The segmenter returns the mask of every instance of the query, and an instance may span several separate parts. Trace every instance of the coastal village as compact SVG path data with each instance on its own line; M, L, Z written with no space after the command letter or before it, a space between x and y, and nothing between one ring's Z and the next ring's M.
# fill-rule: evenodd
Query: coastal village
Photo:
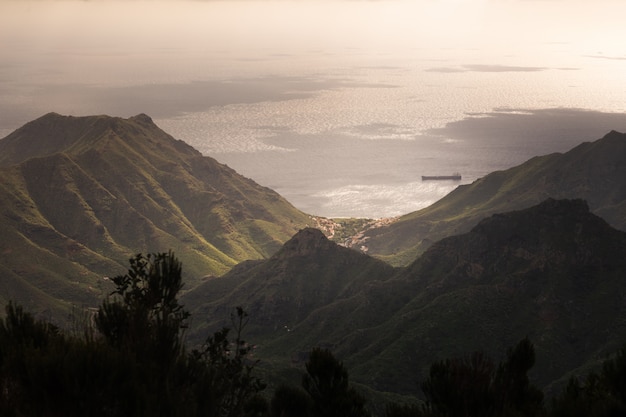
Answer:
M342 246L350 248L355 248L364 253L368 252L367 242L368 238L365 233L369 230L389 225L397 221L398 217L382 218L377 219L355 218L346 218L334 219L322 217L311 216L315 227L323 231L329 239Z

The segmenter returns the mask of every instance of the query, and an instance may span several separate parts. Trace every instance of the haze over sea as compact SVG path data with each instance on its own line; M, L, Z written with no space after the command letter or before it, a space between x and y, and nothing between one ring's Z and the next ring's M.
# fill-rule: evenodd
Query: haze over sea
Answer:
M0 138L25 123L50 111L74 116L100 114L127 117L140 113L149 114L162 129L257 182L274 189L306 213L331 217L391 217L426 207L456 187L460 182L421 182L421 175L446 175L459 171L467 184L491 172L512 167L536 155L566 151L581 142L598 139L611 130L626 131L626 24L626 2L609 0L497 1L480 0L286 1L0 1Z

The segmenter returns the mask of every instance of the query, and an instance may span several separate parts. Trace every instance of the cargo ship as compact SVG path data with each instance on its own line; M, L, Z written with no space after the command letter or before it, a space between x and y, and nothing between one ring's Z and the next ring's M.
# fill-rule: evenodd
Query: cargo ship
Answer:
M426 176L422 176L422 181L433 180L453 180L458 181L462 179L462 177L459 173L455 173L451 175Z

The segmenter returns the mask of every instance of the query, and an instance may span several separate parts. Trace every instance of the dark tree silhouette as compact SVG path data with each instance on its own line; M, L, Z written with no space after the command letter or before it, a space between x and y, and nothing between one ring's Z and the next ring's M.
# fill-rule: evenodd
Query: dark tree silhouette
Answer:
M302 385L313 401L312 415L316 417L359 417L368 415L365 406L365 399L349 385L348 373L344 366L334 357L330 351L325 349L315 348L311 352L308 360L305 365L307 373L303 377Z
M393 403L389 403L386 408L385 417L422 417L426 415L422 406L415 404L406 404L402 405Z
M468 357L462 358L448 359L434 363L430 369L429 377L422 383L421 387L426 397L429 412L435 415L464 417L469 416L481 416L490 415L494 409L495 401L492 385L492 380L495 367L492 361L483 354L477 352Z
M301 388L288 385L280 385L275 391L270 405L271 417L307 417L311 415L312 401L309 395L304 391Z
M268 403L257 394L265 387L253 374L255 362L249 360L250 347L241 338L248 316L241 308L237 308L233 323L236 336L234 342L228 338L230 329L225 328L209 337L203 349L187 353L184 347L182 335L188 315L178 302L177 295L182 287L180 262L170 252L145 256L138 255L130 260L131 266L127 274L115 278L116 290L102 305L95 317L96 333L89 331L66 334L53 325L35 319L19 307L8 304L6 318L0 320L0 416L17 417L44 416L87 417L160 417L249 417L267 414Z
M561 394L553 400L551 415L555 417L616 417L626 415L626 345L613 357L605 361L599 373L593 372L587 375L583 382L574 377L570 379L567 386Z
M242 333L247 323L247 314L241 307L237 307L231 317L236 335L232 343L228 338L231 329L225 328L209 337L201 349L192 351L190 360L201 366L195 366L203 370L201 390L205 398L199 398L210 415L232 417L243 415L250 412L248 405L254 399L256 394L265 388L265 384L252 374L256 361L250 361L248 357L252 347L242 339Z
M144 255L140 254L130 259L130 268L127 274L113 277L117 289L111 294L115 297L104 301L95 318L97 330L114 346L127 350L139 360L153 360L165 367L169 367L182 351L183 344L181 332L189 315L178 302L177 297L182 287L182 265L171 251L166 253Z
M496 367L491 359L479 352L465 358L449 359L437 362L431 366L429 376L420 386L426 397L425 415L458 417L479 416L540 416L544 414L543 393L530 383L527 374L534 364L535 360L534 346L526 337L508 352L507 359Z
M496 373L494 383L494 390L496 401L496 413L500 415L512 414L514 410L517 415L526 416L532 416L539 415L543 409L543 393L537 388L531 384L527 374L531 370L535 363L535 356L534 347L527 337L518 343L514 348L509 349L506 361L500 364Z

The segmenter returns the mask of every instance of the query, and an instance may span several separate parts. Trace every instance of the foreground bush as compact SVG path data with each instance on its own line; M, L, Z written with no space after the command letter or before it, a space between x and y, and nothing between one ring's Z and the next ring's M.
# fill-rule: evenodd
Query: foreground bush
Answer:
M85 331L81 337L67 335L51 324L36 320L20 307L9 304L6 309L6 317L0 321L0 416L125 416L169 416L243 416L255 413L253 400L264 387L260 380L252 375L253 365L245 359L250 350L240 336L247 316L241 308L232 315L236 339L229 340L231 329L223 329L209 337L202 349L186 352L182 336L189 315L178 302L177 297L182 285L180 263L171 252L145 256L138 255L131 259L129 273L113 278L116 289L109 299L104 301L95 316L95 331Z

